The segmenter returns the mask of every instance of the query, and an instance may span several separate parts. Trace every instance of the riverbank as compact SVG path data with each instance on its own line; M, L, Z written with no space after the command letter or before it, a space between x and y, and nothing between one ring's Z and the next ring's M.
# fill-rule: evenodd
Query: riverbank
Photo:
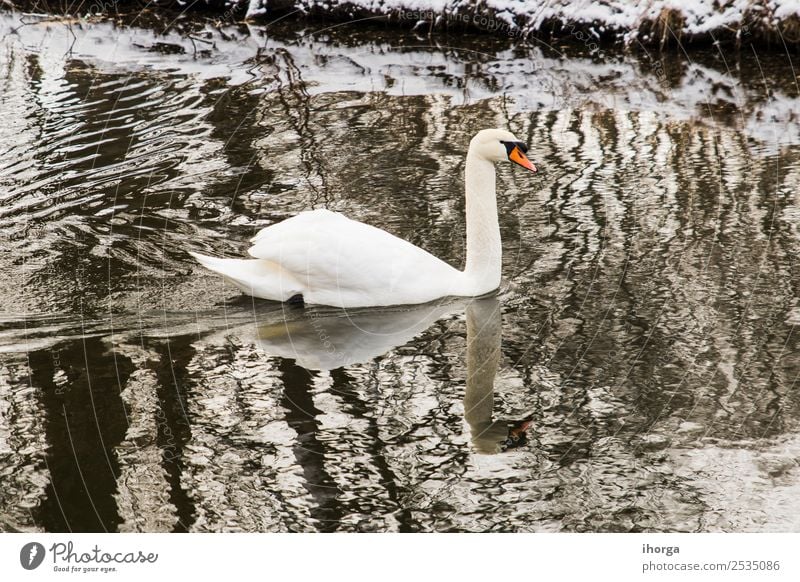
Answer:
M536 2L532 0L351 0L197 0L193 2L170 0L160 3L124 0L1 0L2 5L20 10L81 16L142 10L205 11L224 21L245 20L268 22L280 18L291 18L317 22L367 19L385 22L423 32L477 30L496 35L550 42L565 41L598 48L604 44L651 47L707 45L717 43L739 47L753 45L781 50L800 47L800 0L696 0L688 2L673 0L657 0L646 2L631 0L593 0Z
M656 45L723 43L741 45L754 43L780 46L800 44L800 0L697 0L686 2L674 0L658 0L646 2L634 0L581 1L557 0L543 3L531 0L366 0L240 0L248 3L246 15L251 18L294 10L311 17L361 18L380 17L424 30L473 29L513 37L572 41L589 45L602 43Z

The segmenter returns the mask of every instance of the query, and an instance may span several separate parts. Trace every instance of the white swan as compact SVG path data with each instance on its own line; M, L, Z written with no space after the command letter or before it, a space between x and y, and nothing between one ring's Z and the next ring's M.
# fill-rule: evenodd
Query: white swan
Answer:
M189 253L205 267L222 275L239 289L252 296L278 301L301 300L305 303L350 308L424 303L444 296L478 296L495 290L500 284L502 254L495 188L495 162L510 160L533 172L537 169L525 156L528 147L507 130L487 129L476 134L470 142L465 168L467 253L465 270L460 271L420 248L385 231L327 210L308 211L263 229L252 239L253 245L248 252L255 259L224 259Z

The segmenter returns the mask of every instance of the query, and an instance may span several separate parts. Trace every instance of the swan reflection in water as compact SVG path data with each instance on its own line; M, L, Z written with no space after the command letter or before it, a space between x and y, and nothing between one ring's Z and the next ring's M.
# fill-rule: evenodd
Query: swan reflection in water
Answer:
M260 326L257 331L256 342L263 351L270 355L295 360L296 364L310 370L331 370L350 365L366 363L397 347L407 343L427 329L438 319L464 310L465 301L456 301L376 310L368 308L360 309L308 308L298 312L299 316Z
M299 311L297 318L290 318L258 327L256 338L257 345L269 355L295 360L296 364L310 370L329 370L367 362L411 341L438 320L466 309L467 335L467 376L464 400L465 419L470 428L473 446L478 453L492 454L519 447L527 443L526 432L530 425L530 419L507 421L493 419L494 383L501 357L502 316L500 302L494 297L490 297L392 309L341 310L324 308Z
M470 302L466 308L467 338L467 377L464 401L465 419L470 427L473 445L478 452L492 454L520 447L527 442L526 432L530 425L530 418L515 421L493 420L494 384L501 357L502 320L500 302L493 297Z

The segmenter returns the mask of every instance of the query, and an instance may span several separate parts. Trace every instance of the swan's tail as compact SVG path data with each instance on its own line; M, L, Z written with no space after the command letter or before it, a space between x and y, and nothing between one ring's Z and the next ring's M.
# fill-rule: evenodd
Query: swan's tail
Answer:
M285 301L292 297L301 293L293 282L291 277L284 277L281 268L270 261L258 259L226 259L202 255L198 253L190 252L188 253L206 268L221 275L228 281L245 293L256 297L278 301Z

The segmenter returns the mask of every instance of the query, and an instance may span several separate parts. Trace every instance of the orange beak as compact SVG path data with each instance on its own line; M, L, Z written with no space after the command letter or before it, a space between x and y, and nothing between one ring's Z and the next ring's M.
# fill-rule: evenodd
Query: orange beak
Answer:
M527 431L530 426L532 421L527 420L522 422L516 427L510 431L510 435L517 436Z
M518 146L515 146L512 150L508 155L509 160L533 172L537 172L537 168L532 164Z

